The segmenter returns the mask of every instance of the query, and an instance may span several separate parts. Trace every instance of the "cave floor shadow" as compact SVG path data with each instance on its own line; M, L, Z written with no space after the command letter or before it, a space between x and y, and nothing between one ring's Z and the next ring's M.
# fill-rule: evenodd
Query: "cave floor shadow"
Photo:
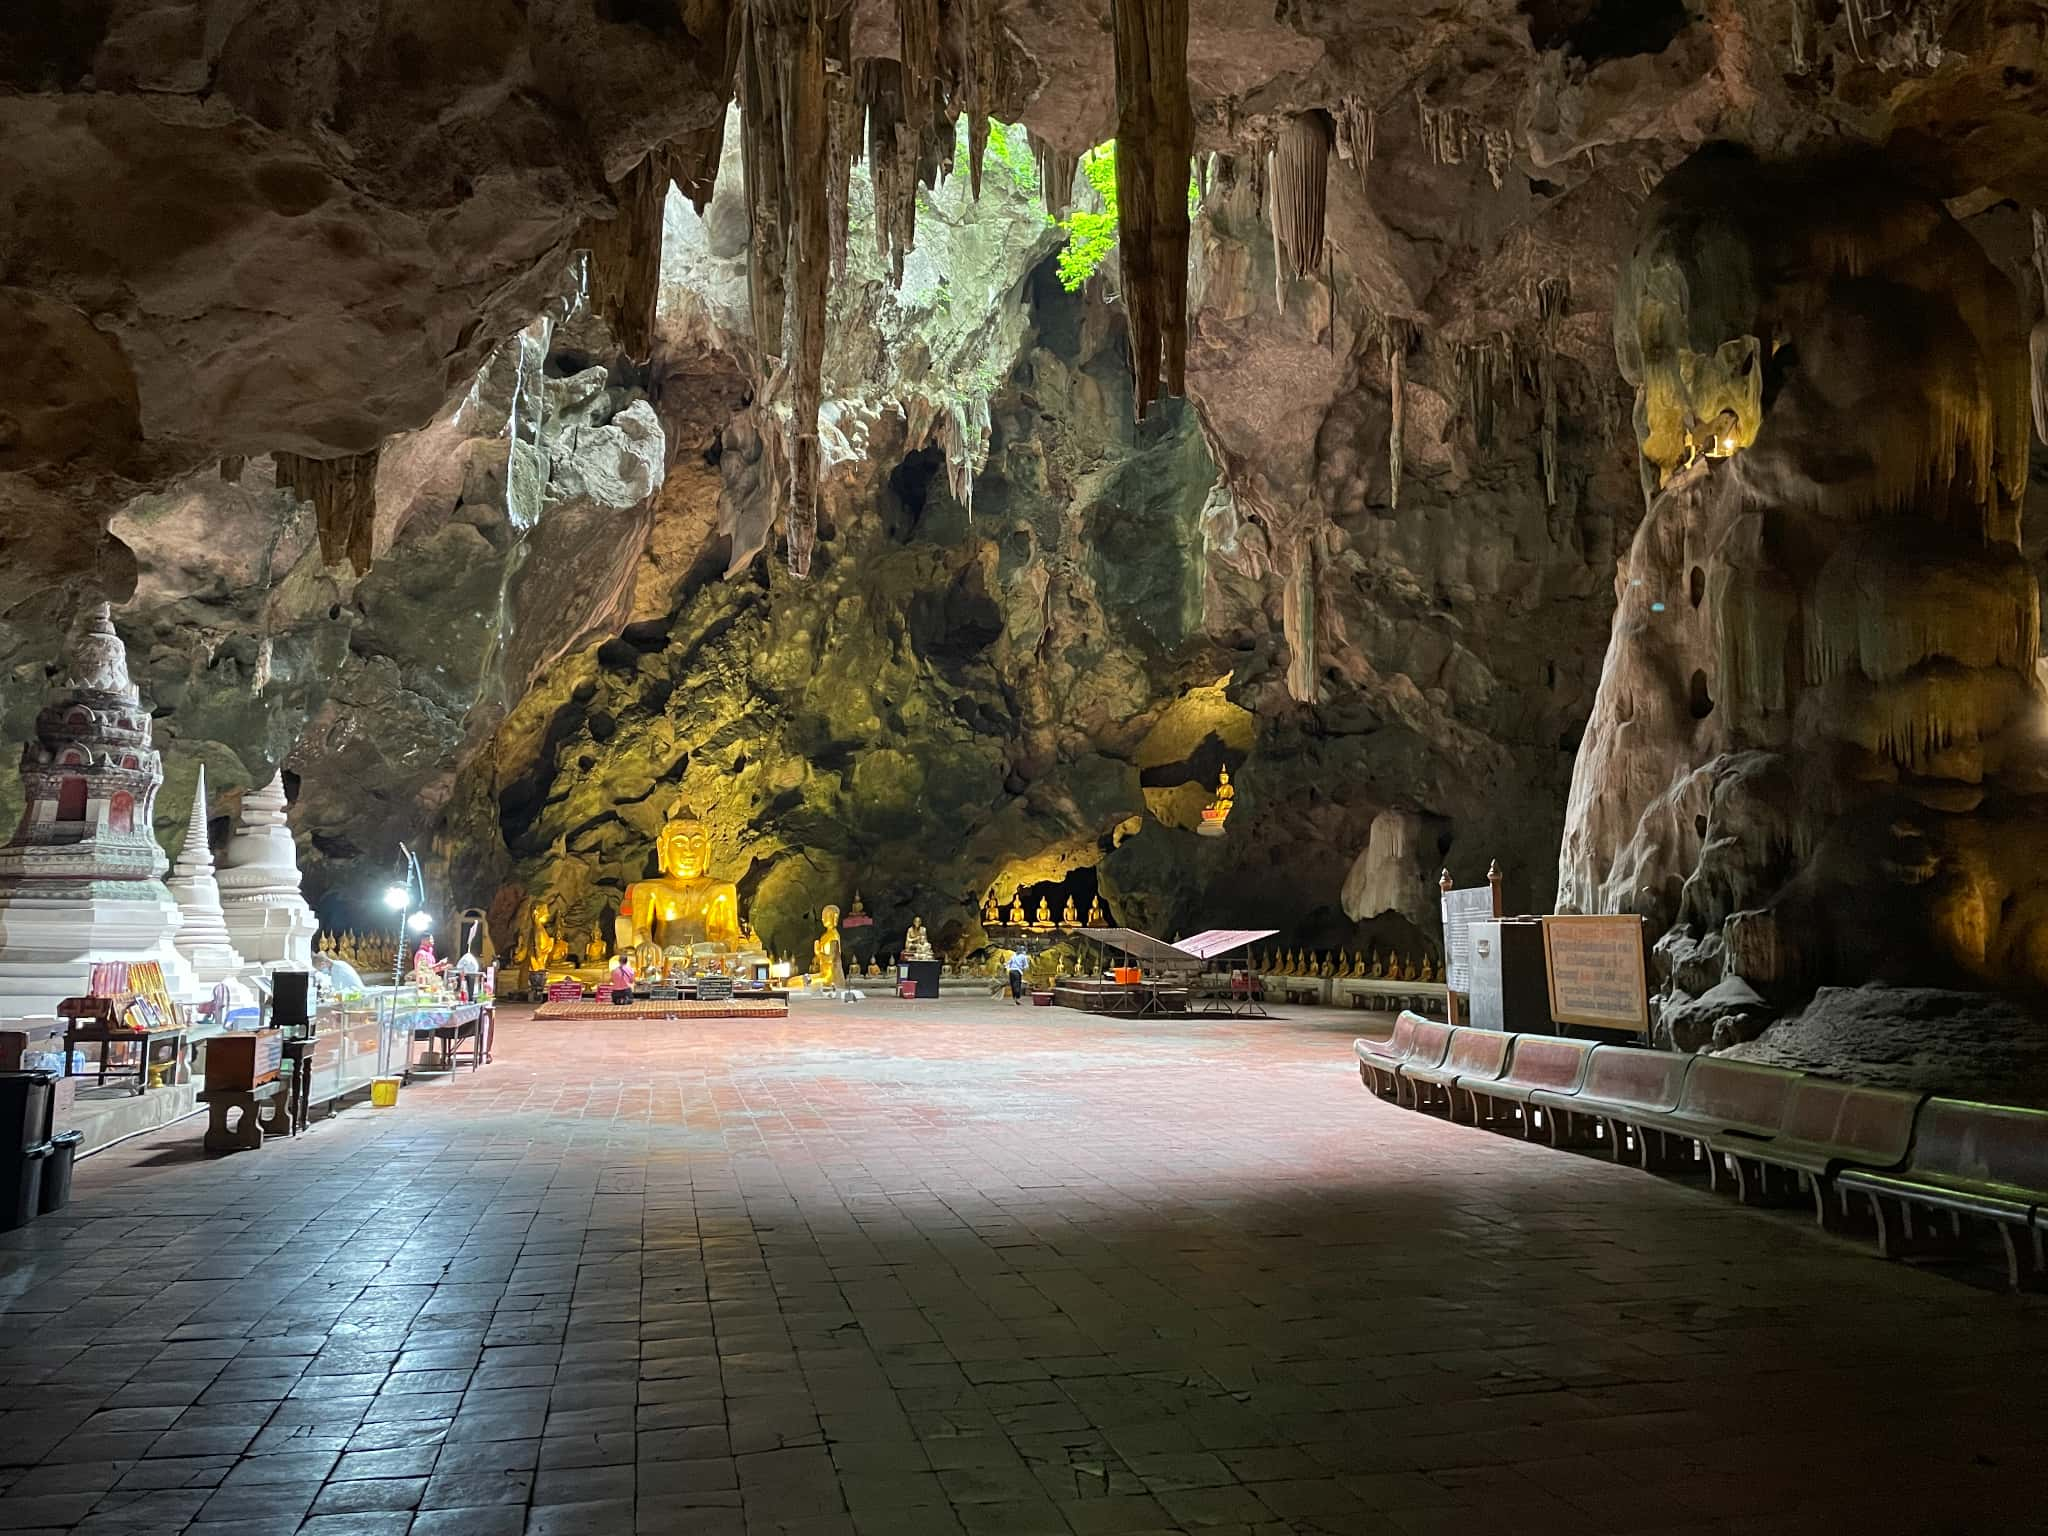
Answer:
M407 1089L395 1110L355 1109L262 1152L197 1165L154 1161L195 1129L177 1126L81 1163L72 1206L0 1240L7 1434L0 1437L0 1526L204 1528L213 1521L380 1514L421 1531L1146 1532L1977 1530L2034 1518L2048 1308L1878 1261L1861 1247L1648 1175L1396 1110L1360 1089L1342 1016L1130 1022L953 1001L798 1007L787 1021L540 1023L511 1011L489 1069Z

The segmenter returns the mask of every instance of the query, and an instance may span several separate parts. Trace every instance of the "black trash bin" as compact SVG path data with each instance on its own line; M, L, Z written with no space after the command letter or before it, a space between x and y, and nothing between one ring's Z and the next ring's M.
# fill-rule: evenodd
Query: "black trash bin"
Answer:
M82 1141L82 1131L70 1130L55 1135L49 1142L49 1155L43 1168L36 1210L41 1214L48 1214L61 1209L69 1203L75 1161Z
M0 1158L15 1149L23 1149L40 1144L48 1139L56 1078L52 1074L35 1071L0 1072Z
M38 1211L43 1173L52 1149L48 1142L23 1149L0 1167L0 1231L11 1231L33 1220Z

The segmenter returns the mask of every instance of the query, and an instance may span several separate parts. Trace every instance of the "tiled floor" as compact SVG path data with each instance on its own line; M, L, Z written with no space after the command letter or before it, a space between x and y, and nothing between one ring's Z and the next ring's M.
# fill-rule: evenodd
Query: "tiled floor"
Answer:
M292 1143L205 1163L190 1123L87 1162L71 1209L0 1241L1 1528L261 1536L562 1536L633 1531L888 1536L1061 1533L1974 1531L2040 1529L2048 1310L1875 1260L1788 1217L1748 1213L1699 1190L1394 1110L1359 1088L1344 1020L1123 1023L973 1002L803 1007L785 1023L503 1025L494 1067L406 1093L397 1110L354 1109Z

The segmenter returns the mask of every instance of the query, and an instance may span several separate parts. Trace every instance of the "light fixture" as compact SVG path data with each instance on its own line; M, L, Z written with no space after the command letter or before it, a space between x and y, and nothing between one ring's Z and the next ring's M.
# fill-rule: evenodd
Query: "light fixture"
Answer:
M404 910L410 904L410 893L406 886L391 885L384 894L385 904L394 911Z
M432 919L430 914L424 911L418 911L411 914L407 921L410 928L416 933L424 933L432 927Z

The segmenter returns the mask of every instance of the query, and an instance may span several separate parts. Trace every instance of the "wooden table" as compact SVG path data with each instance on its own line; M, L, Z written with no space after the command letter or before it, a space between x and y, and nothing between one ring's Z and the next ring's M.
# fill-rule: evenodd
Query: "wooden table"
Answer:
M84 1076L72 1070L77 1046L95 1044L99 1047L95 1086L104 1086L109 1076L120 1077L135 1076L134 1093L139 1096L148 1090L151 1068L159 1063L169 1062L168 1082L184 1082L186 1031L182 1028L137 1030L99 1024L87 1019L74 1019L66 1030L64 1056L65 1076ZM108 1046L115 1044L130 1044L140 1046L134 1065L113 1065L108 1060Z

